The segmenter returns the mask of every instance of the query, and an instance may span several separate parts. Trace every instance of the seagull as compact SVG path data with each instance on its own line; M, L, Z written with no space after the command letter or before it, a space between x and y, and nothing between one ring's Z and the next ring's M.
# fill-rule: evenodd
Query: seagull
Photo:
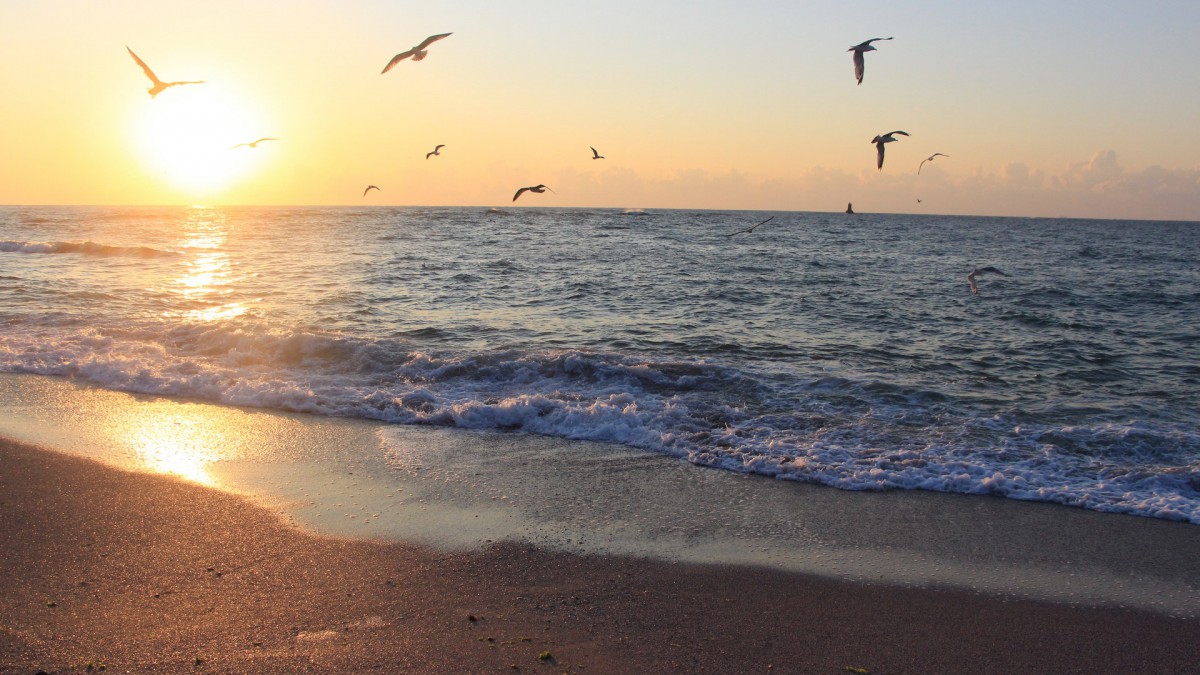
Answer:
M426 154L426 159L429 159L430 156L440 156L440 151L441 147L442 148L446 146L443 144L439 144L431 151Z
M734 232L724 235L727 236L733 236L737 234L746 233L752 233L754 229L761 225L773 220L775 216L773 215L767 219L756 224L747 229Z
M886 143L898 141L899 139L894 138L892 134L900 134L906 136L910 135L904 131L894 131L883 135L878 135L873 138L871 142L875 144L877 148L877 167L880 171L883 165L885 152L884 148Z
M386 73L402 60L411 57L413 61L419 61L424 59L427 55L426 47L436 41L447 37L453 33L445 33L428 37L417 46L407 51L395 55L388 63L381 72L381 74Z
M381 189L374 185L369 185L364 189L363 196L365 197L368 191L372 189L374 189L378 191Z
M975 282L975 276L980 274L991 273L998 274L1002 276L1009 276L997 268L992 266L985 266L987 267L977 268L968 274L967 277L971 290L974 294L979 295L979 291Z
M934 154L923 160L919 166L918 171L919 175L924 163L933 161L935 157L940 156L949 158L949 156L939 152L935 152Z
M541 194L546 190L554 191L543 184L538 185L529 187L523 187L516 191L512 201L516 201L524 192L528 191Z
M593 154L592 158L593 160L600 159L604 159L605 157L599 154L595 148L589 146Z
M279 139L271 137L264 137L248 143L240 143L235 145L230 149L237 149L235 148L246 146L244 147L256 148L259 143L266 141L274 141Z
M863 42L857 45L851 47L846 51L853 51L853 61L855 69L855 78L860 86L863 79L865 64L864 57L864 53L868 51L873 51L877 49L870 43L877 41L884 40L893 40L892 36L887 38L874 38Z
M153 98L171 86L203 83L206 81L184 81L164 82L160 80L140 57L138 57L127 45L127 50L135 61L142 69L145 74L151 81L154 85L147 90L151 97Z

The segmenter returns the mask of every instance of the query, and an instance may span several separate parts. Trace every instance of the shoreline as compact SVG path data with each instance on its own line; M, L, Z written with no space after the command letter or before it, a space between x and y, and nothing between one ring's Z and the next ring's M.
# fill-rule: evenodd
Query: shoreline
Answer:
M116 672L344 672L370 670L401 672L844 672L847 667L879 672L1183 672L1200 660L1200 621L1119 608L1079 607L938 588L915 588L851 582L775 570L554 552L523 544L494 545L474 552L444 552L417 546L319 537L284 525L275 515L236 496L169 477L124 471L42 448L0 439L0 618L0 672L84 672L88 663Z
M288 413L110 391L59 378L5 374L0 377L0 436L148 474L170 474L241 496L309 533L351 541L402 542L452 554L482 550L497 542L575 555L644 558L670 564L723 565L813 575L836 580L918 588L942 587L1079 606L1126 607L1182 617L1200 617L1200 531L1195 525L988 496L917 491L855 492L698 467L679 459L608 445L534 436L406 426Z

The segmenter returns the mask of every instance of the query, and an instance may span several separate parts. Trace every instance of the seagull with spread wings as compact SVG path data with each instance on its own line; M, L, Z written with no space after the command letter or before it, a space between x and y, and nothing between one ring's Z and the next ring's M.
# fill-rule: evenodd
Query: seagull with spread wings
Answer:
M851 47L847 51L853 51L853 58L855 76L858 84L861 85L863 78L865 67L864 53L868 51L874 51L878 49L870 43L883 40L893 40L892 36L887 38L873 38Z
M443 144L437 144L433 150L427 153L425 158L428 159L432 156L440 156L440 149L446 146Z
M949 158L949 156L939 152L935 152L935 153L922 161L919 166L918 171L919 175L924 163L933 161L935 157L940 156Z
M987 273L997 274L1001 276L1009 276L997 268L992 266L985 266L987 267L977 268L968 274L967 277L971 290L975 295L979 295L979 291L975 281L976 275L981 275Z
M593 160L600 159L604 159L605 157L599 154L597 150L593 147L590 147L591 150L593 154L592 158Z
M369 185L364 189L363 193L363 197L365 197L368 192L372 189L374 189L378 191L382 191L377 186L373 185Z
M726 234L725 236L733 236L738 234L747 233L752 233L757 227L773 220L776 217L773 215L767 219L757 223L745 230L741 230Z
M523 187L517 190L513 197L512 201L516 201L523 193L527 191L540 194L547 190L554 191L543 184L539 184L539 185L527 187Z
M386 73L402 60L411 57L413 61L420 61L427 57L427 48L434 42L445 38L453 33L445 33L428 37L418 45L406 51L395 55L388 63L381 72L381 74Z
M900 134L906 136L910 135L904 131L893 131L886 134L875 136L871 142L875 144L877 148L877 167L880 171L883 165L885 153L885 144L900 140L892 136L895 134Z
M256 148L259 143L267 141L275 141L280 139L270 137L263 137L251 142L245 143L240 143L235 145L230 149L235 149L239 147L243 147Z
M169 87L180 85L204 83L206 81L179 81L165 82L159 79L143 60L139 57L127 46L127 50L135 61L142 69L145 74L151 81L153 85L147 90L152 99Z

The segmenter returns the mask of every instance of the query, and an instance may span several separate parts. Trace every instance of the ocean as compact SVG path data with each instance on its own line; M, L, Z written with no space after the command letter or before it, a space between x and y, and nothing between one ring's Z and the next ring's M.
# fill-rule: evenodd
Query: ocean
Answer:
M917 490L994 495L1200 524L1200 223L790 212L444 207L0 207L0 371L69 378L99 388L317 415L615 443L718 469L854 490ZM968 288L967 272L990 264L1008 275L980 274L978 296ZM773 216L751 233L731 234Z

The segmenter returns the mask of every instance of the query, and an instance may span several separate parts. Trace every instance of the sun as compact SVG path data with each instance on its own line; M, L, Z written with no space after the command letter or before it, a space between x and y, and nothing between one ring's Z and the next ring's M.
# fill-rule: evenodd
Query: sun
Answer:
M255 148L233 146L275 134L265 127L261 115L245 97L230 89L214 83L173 87L142 103L131 128L140 156L150 170L170 184L196 198L211 198L263 168L274 150L265 143Z

